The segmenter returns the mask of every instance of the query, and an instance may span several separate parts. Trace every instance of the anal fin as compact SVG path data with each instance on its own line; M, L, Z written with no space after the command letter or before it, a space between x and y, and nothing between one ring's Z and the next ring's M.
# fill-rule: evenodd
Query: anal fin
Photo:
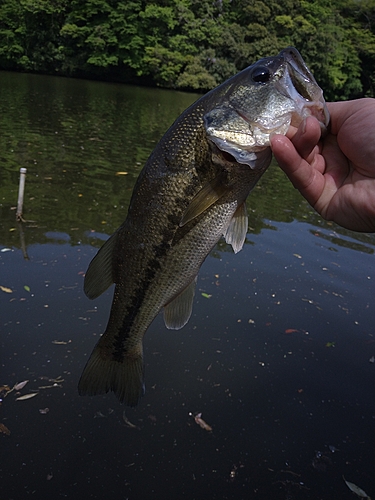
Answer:
M246 205L244 201L236 210L225 233L224 232L225 241L232 246L234 253L238 253L242 249L246 236L248 228L248 219Z
M190 317L192 312L193 302L197 277L195 277L191 283L176 297L169 303L164 307L164 311L163 313L165 324L168 329L181 329L188 321Z

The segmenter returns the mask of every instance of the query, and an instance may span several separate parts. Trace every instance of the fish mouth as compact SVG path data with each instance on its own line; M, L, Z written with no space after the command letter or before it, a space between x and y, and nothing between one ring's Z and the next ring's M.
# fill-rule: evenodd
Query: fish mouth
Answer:
M313 116L319 121L322 135L326 132L330 121L330 116L323 96L323 92L317 83L312 73L306 65L298 51L294 47L290 47L280 52L279 56L284 59L284 70L282 75L276 84L277 89L280 93L293 100L295 109L291 114L290 125L297 127L307 116Z

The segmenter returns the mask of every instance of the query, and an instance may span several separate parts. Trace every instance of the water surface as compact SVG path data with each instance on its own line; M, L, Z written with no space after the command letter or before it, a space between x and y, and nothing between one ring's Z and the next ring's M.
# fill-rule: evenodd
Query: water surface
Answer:
M374 496L373 476L374 376L374 236L347 231L320 218L299 195L276 165L272 165L248 199L249 229L244 250L235 256L222 240L207 259L200 271L192 319L181 331L167 331L159 315L145 335L146 393L137 409L125 409L126 418L136 427L128 427L123 417L124 407L111 395L79 398L76 387L81 371L108 318L113 289L94 301L88 301L82 290L84 271L100 246L125 218L133 185L147 157L165 130L198 95L120 85L2 72L0 76L0 269L1 331L1 385L13 385L24 380L30 381L18 394L14 391L1 400L0 421L11 433L2 435L1 479L3 499L43 498L119 498L306 499L354 498L341 475ZM28 168L23 225L15 222L19 167ZM206 433L192 418L198 411L214 431ZM17 401L17 397L38 390L33 399Z

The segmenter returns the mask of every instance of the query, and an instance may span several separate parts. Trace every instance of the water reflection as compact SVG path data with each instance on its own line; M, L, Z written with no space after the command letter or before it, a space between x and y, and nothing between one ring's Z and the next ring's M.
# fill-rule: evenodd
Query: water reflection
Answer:
M17 195L19 166L28 167L25 204L25 215L39 226L70 232L74 228L80 229L108 224L110 233L120 224L126 210L135 180L146 159L160 137L179 114L199 96L193 94L171 93L161 90L140 89L136 87L95 83L86 81L72 81L68 79L0 73L0 83L2 90L0 98L0 159L2 163L0 175L0 190L3 220L7 219L10 207L14 205ZM116 177L117 172L127 173Z
M174 120L199 95L121 85L30 75L19 75L0 71L0 83L2 90L0 97L0 203L2 225L0 229L1 239L5 245L19 245L14 233L14 214L12 210L17 200L19 170L20 166L28 168L25 197L25 218L30 221L24 228L30 242L46 241L44 235L46 230L65 232L70 235L72 243L87 242L85 235L86 228L111 234L124 220L134 183L145 161L159 139ZM264 217L280 222L303 221L328 229L330 225L324 222L291 187L284 174L273 164L248 198L249 222L251 230L257 233L267 225ZM371 242L368 236L353 233L334 227L339 234L350 234L352 239Z
M0 240L0 286L2 343L2 383L10 385L28 379L27 391L37 390L37 397L17 402L12 392L1 403L1 421L11 432L3 435L2 488L4 498L99 498L173 498L260 499L335 499L351 495L341 475L373 496L373 394L374 346L373 307L374 288L373 261L375 242L373 235L359 235L322 221L299 196L275 165L270 168L248 200L250 230L243 251L235 256L221 240L200 272L192 318L181 332L168 331L158 316L145 336L146 394L138 408L126 410L126 417L138 428L130 428L123 420L123 408L111 394L103 397L79 398L76 384L91 349L106 325L113 290L92 302L83 295L82 284L87 265L103 241L123 221L134 181L147 155L169 124L197 96L115 85L0 73L1 93L0 179L1 211ZM19 166L27 166L25 224L14 223ZM211 433L201 429L190 415L200 412L213 429ZM41 388L62 380L58 387Z

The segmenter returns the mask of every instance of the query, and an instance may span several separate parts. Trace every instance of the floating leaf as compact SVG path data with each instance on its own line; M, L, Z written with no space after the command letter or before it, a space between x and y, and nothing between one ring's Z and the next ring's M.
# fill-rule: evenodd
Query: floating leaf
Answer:
M284 333L286 334L290 334L295 332L299 332L298 331L297 329L289 328L291 329L286 329Z
M340 451L341 450L339 450L334 446L332 445L330 445L328 446L330 451L333 453Z
M11 289L0 285L0 290L1 290L6 293L13 293L13 290Z
M47 389L59 387L61 388L62 386L61 384L55 383L51 385L41 386L39 386L38 389Z
M114 175L118 176L123 175L128 175L128 172L124 171L119 171Z
M140 430L140 427L130 422L125 413L125 411L123 411L123 419L127 427Z
M30 292L30 287L28 285L24 285L24 287L23 287L25 291Z
M359 487L353 483L350 482L345 480L344 475L343 478L346 484L351 491L357 495L362 498L366 498L366 499L370 500L370 497Z
M10 431L4 424L0 423L0 432L1 432L7 435L10 435Z
M38 394L36 391L35 393L31 393L23 395L15 399L18 400L25 400L30 399L37 395Z
M205 422L202 418L202 413L199 413L194 416L190 411L189 415L194 417L196 423L203 429L210 432L211 430L212 432L212 427Z
M212 295L202 292L201 294L203 297L208 299L212 297Z
M335 347L335 341L331 342L327 342L326 344L326 347Z
M15 384L13 389L17 391L18 391L25 387L25 386L29 381L30 380L25 380L25 381Z

